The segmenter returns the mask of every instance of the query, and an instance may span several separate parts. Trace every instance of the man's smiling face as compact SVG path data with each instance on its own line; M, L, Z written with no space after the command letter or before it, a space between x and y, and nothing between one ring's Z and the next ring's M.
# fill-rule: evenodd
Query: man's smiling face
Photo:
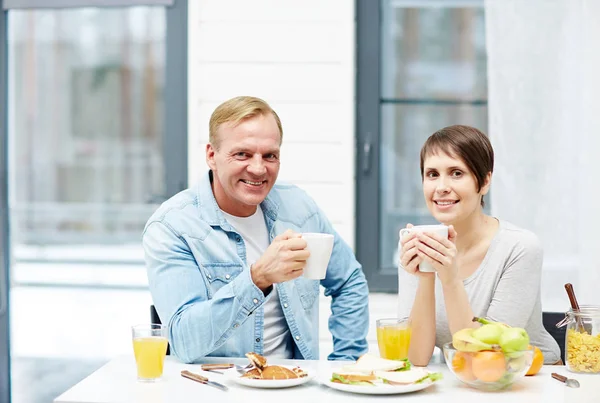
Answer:
M255 212L257 207L267 196L274 184L278 176L280 165L280 154L281 134L274 116L269 113L254 116L243 121L235 126L229 123L222 124L218 130L218 144L207 144L206 155L207 162L214 175L213 190L217 203L222 210L233 215L243 217L250 216Z

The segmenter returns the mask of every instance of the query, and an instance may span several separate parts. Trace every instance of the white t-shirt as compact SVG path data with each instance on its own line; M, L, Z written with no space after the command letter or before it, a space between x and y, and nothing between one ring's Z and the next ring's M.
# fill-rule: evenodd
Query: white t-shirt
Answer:
M264 310L264 314L263 355L270 357L285 358L293 358L292 342L290 333L281 305L278 295L276 284L273 284L273 289L263 306ZM249 267L258 260L269 246L269 235L262 210L259 206L256 211L252 216L246 217L237 217L223 212L227 220L243 238L246 248L246 259Z

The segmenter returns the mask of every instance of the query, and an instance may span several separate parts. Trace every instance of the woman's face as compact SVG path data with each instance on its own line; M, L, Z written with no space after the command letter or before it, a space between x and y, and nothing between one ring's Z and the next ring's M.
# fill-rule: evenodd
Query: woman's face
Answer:
M423 183L423 191L427 206L433 216L440 222L447 225L458 223L481 211L481 197L488 192L491 179L491 173L489 173L482 188L478 191L476 178L461 159L441 151L435 154L428 155L424 160Z

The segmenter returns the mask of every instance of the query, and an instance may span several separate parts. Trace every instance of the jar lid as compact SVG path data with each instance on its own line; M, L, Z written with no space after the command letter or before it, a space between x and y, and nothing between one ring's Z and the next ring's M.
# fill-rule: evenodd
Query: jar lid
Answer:
M571 308L565 313L565 318L563 319L555 325L558 328L562 327L571 322L582 317L596 317L600 318L600 305L581 305L579 310L577 311Z
M579 310L577 311L573 310L573 308L570 308L566 313L566 315L574 316L578 317L583 316L593 316L600 315L600 306L598 305L581 305Z

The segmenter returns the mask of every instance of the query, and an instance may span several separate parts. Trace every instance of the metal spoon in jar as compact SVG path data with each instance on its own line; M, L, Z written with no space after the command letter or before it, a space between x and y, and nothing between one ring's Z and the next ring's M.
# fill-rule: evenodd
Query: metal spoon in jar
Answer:
M564 376L557 373L553 373L551 374L552 378L556 379L566 384L566 386L573 388L579 388L580 384L576 379L568 378Z

